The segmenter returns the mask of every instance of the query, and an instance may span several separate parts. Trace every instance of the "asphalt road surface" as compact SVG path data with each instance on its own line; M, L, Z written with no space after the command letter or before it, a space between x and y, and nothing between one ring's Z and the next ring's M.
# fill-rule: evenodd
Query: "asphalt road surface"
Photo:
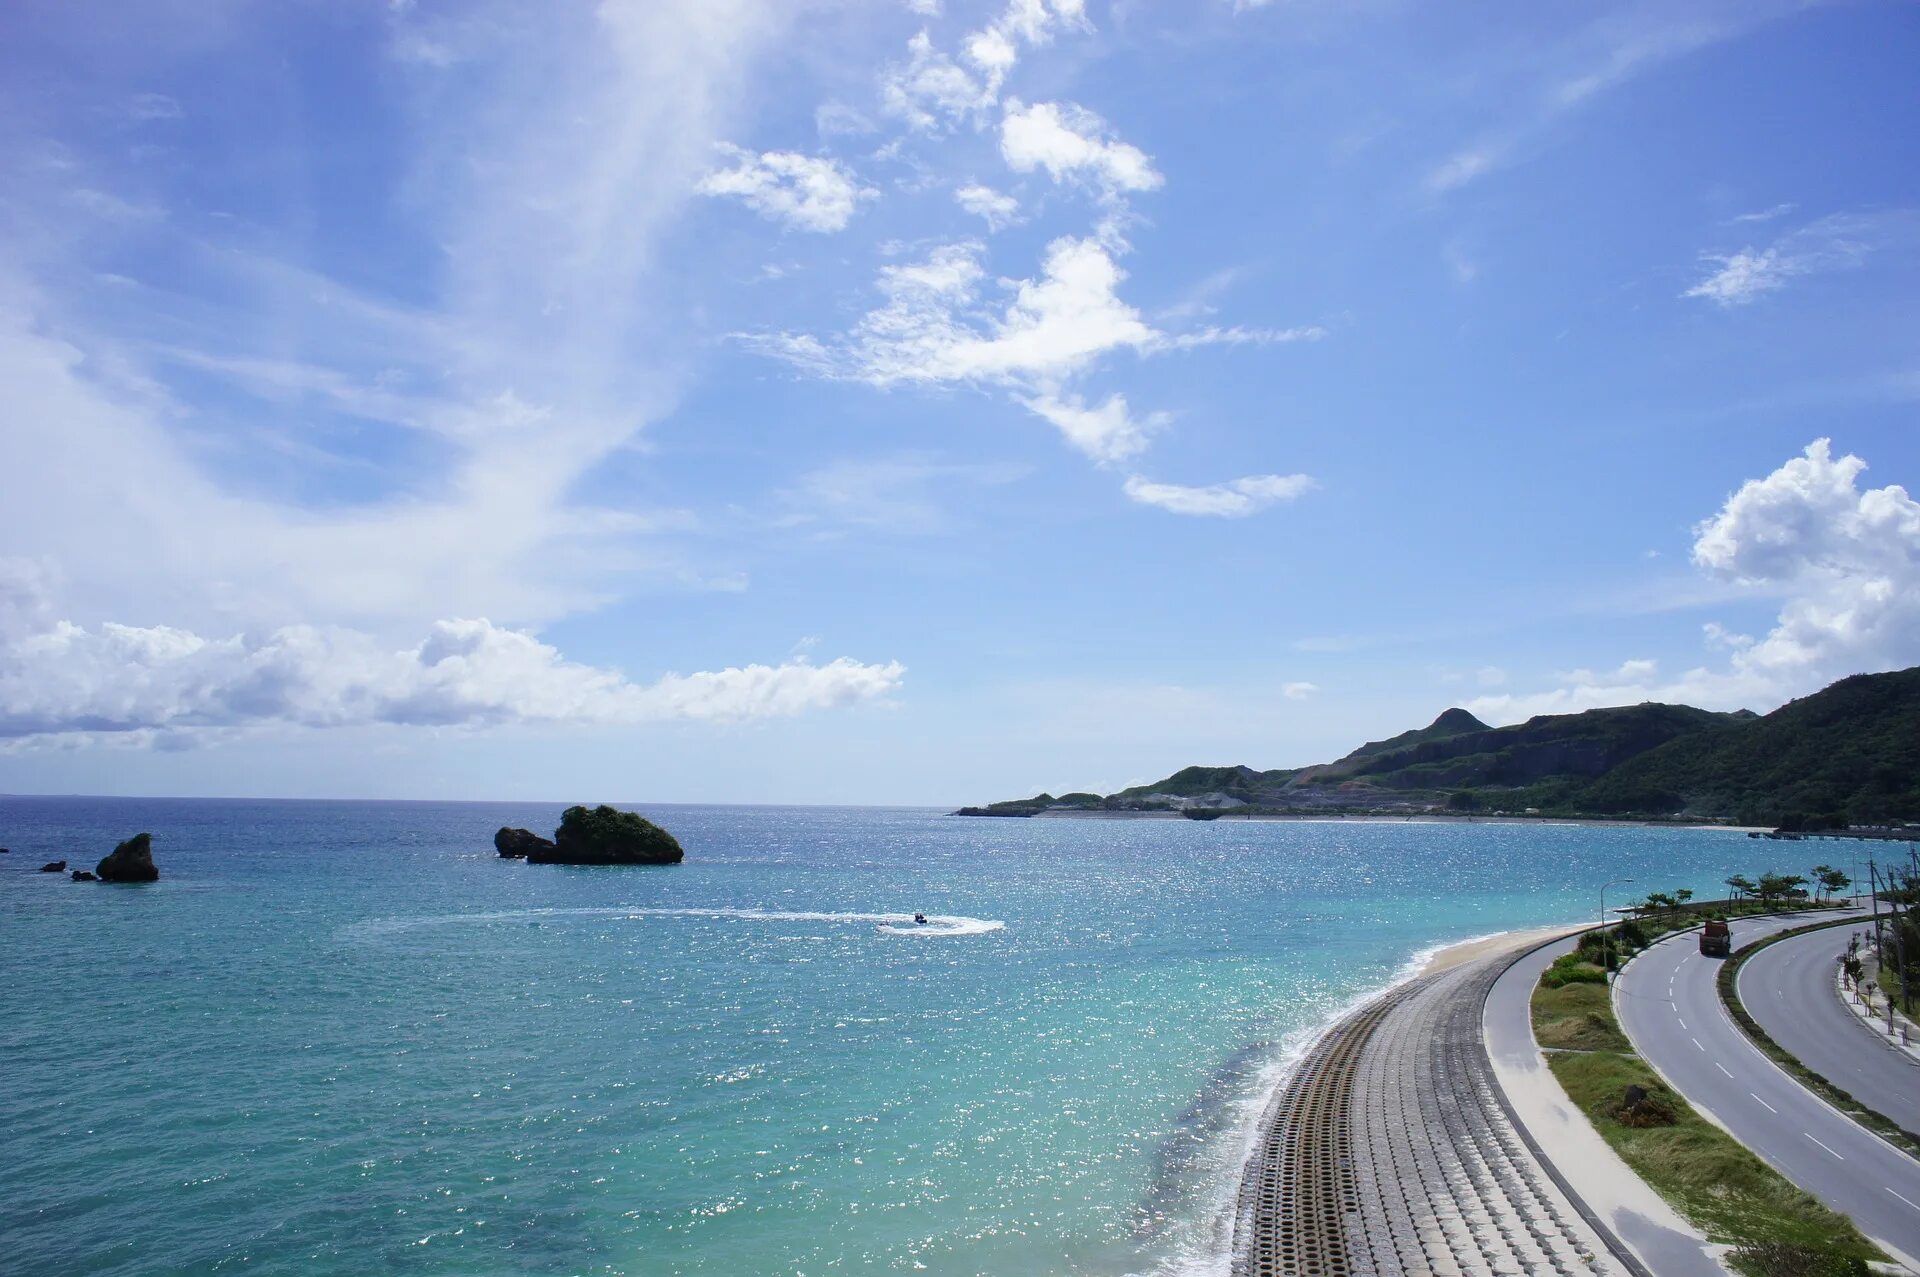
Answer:
M1791 1181L1841 1213L1910 1268L1920 1267L1920 1163L1814 1096L1764 1056L1736 1026L1720 1002L1716 979L1721 960L1700 957L1696 931L1663 939L1624 968L1614 988L1618 1018L1637 1049L1693 1106L1706 1112ZM1735 921L1732 942L1735 949L1767 934L1810 921L1801 916ZM1862 1040L1860 1049L1884 1049Z
M1742 965L1738 978L1742 1003L1773 1039L1797 1059L1865 1106L1920 1136L1920 1063L1890 1045L1841 1002L1834 988L1839 958L1852 934L1872 935L1871 924L1855 928L1834 928L1780 941L1757 953Z

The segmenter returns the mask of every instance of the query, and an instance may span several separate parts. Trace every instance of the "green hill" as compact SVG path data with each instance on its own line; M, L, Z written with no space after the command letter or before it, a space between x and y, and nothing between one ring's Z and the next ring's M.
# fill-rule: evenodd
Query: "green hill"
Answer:
M1850 678L1763 716L1653 703L1536 717L1518 725L1492 729L1463 709L1449 709L1427 726L1361 746L1336 762L1295 769L1260 770L1244 765L1187 767L1159 781L1105 796L1079 793L1056 799L1048 795L967 809L968 814L1035 815L1050 811L1134 810L1417 811L1441 808L1590 815L1682 815L1771 824L1797 815L1869 823L1920 818L1920 669Z
M1760 717L1731 722L1647 752L1598 779L1574 797L1584 809L1599 812L1677 812L1738 817L1742 823L1775 824L1792 815L1844 814L1857 824L1920 818L1920 668L1895 672L1851 677Z

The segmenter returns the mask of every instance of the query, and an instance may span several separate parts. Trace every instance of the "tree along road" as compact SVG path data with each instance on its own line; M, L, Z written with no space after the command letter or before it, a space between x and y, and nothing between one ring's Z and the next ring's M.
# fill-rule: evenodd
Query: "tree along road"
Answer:
M1855 928L1832 928L1780 941L1756 953L1743 964L1737 977L1741 999L1750 1014L1782 1048L1866 1107L1895 1122L1909 1133L1920 1135L1920 1063L1893 1047L1841 1002L1835 987L1840 955L1845 951L1850 934L1872 935L1871 924Z
M1635 1048L1674 1088L1798 1186L1841 1213L1906 1266L1920 1273L1920 1163L1813 1095L1760 1052L1732 1020L1721 1003L1716 983L1720 960L1699 956L1696 932L1682 932L1653 945L1624 967L1614 986L1615 1011ZM1732 927L1734 948L1810 920L1804 915L1735 921Z

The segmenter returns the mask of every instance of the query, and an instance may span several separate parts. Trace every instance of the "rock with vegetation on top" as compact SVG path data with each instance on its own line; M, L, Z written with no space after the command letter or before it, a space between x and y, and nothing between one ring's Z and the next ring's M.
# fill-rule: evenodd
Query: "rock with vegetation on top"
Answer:
M635 813L622 811L603 805L593 808L575 806L565 810L553 844L529 850L528 863L549 863L602 865L625 864L673 864L685 858L682 847L670 833Z
M142 832L121 843L97 865L95 871L101 881L135 883L156 881L160 875L152 859L150 834Z
M67 871L67 862L63 860L47 863L41 866L40 872L47 873L62 873Z
M523 828L503 827L494 836L494 844L499 855L504 858L526 858L537 849L551 851L555 846L553 842Z
M98 881L97 875L92 872L80 869L72 870L71 877L72 881L79 882Z

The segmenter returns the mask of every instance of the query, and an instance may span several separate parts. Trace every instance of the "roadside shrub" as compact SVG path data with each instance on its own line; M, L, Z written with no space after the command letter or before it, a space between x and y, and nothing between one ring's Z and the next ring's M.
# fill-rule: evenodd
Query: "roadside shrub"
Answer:
M1572 983L1604 984L1606 980L1605 972L1578 951L1557 958L1542 976L1542 983L1550 988L1559 988Z

